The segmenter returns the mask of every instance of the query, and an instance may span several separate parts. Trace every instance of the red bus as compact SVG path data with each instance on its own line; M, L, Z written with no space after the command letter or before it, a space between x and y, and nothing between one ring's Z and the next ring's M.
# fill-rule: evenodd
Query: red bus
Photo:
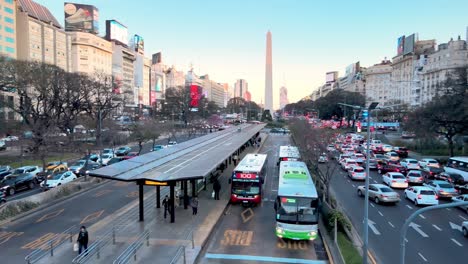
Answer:
M262 199L262 185L264 181L264 175L266 167L267 154L255 154L251 153L246 155L235 168L229 181L231 185L231 194L230 203L256 204L254 205L261 203Z

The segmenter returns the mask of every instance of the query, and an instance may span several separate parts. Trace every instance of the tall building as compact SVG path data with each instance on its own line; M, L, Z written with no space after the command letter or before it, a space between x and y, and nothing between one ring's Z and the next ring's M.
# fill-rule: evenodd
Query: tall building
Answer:
M242 79L238 79L235 84L234 87L234 97L239 97L243 98L245 91L248 90L248 84L246 80Z
M105 74L110 76L112 74L113 52L113 46L111 42L104 39L91 33L83 32L69 32L71 39L71 72L79 72L89 74L93 74L97 72Z
M146 108L151 106L150 101L150 89L151 81L150 83L151 67L151 59L147 58L144 58L143 79L143 86L139 88L139 104Z
M15 59L17 58L17 40L16 19L17 1L13 0L0 0L0 54L7 57Z
M251 94L248 90L247 88L244 93L243 98L246 100L244 101L250 102L251 100Z
M71 71L71 37L65 32L60 24L47 8L31 0L18 0L16 16L17 20L16 27L17 31L22 33L17 35L17 58L20 60L32 60L58 66L66 71Z
M269 30L266 37L266 66L265 64L266 69L265 78L265 110L270 110L270 113L273 113L273 91L272 70L272 40L271 33Z
M280 88L280 109L283 109L288 103L289 105L288 92L287 87L283 86Z
M391 105L390 101L391 97L391 92L389 88L391 87L391 78L392 70L391 61L387 60L383 60L381 63L371 66L366 69L366 74L365 78L366 82L366 102L378 102L380 106Z
M199 77L202 82L201 85L203 91L203 95L210 101L212 101L219 107L223 107L224 105L224 99L225 95L224 88L223 84L221 84L209 79L209 75L207 74Z

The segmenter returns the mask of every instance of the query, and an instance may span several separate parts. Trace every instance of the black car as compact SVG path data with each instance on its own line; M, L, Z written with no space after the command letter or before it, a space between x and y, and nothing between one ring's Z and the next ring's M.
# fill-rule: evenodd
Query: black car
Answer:
M13 172L13 170L7 170L3 171L0 171L0 180L2 180L7 176L11 175Z
M107 164L107 166L117 163L126 159L123 157L115 157L111 159L110 159Z
M434 178L438 180L444 180L449 182L455 185L461 185L465 184L464 178L460 174L445 172L444 170L444 172L434 175Z
M96 162L88 161L88 163L80 169L79 173L80 174L76 176L84 176L89 174L89 171L97 169L101 167L102 166L101 164Z
M467 194L468 194L468 184L464 184L466 185L459 186L455 185L455 187L460 195Z
M399 172L403 174L404 175L406 175L407 171L407 169L397 163L395 163L392 161L386 160L382 160L384 161L377 162L377 167L378 173L382 175L388 172Z
M423 177L427 180L432 180L436 178L436 175L438 175L445 172L444 169L436 167L427 166L423 168L420 169L423 171Z
M8 176L0 182L0 189L6 193L8 195L13 195L18 191L28 189L34 189L36 186L36 176L30 173L24 173L26 174L12 175Z
M116 150L115 153L116 156L126 156L131 150L131 148L127 146L123 146L125 147L121 147Z
M405 147L395 147L394 146L393 151L397 153L399 157L403 158L407 158L409 153L409 150Z

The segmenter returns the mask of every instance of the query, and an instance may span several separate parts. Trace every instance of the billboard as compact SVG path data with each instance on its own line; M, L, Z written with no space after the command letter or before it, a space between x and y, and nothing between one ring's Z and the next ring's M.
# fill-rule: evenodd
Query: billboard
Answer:
M415 34L412 34L412 35L405 37L403 47L403 55L405 55L413 52L415 47Z
M87 32L95 34L99 34L99 14L98 10L95 6L89 5L70 3L64 2L65 24L65 31L78 31Z
M120 42L121 44L128 45L128 31L127 27L115 20L106 20L106 39L109 40L114 40Z
M326 75L326 83L328 83L335 82L337 78L338 72L334 71L335 72L327 72Z
M144 39L140 36L135 34L134 37L134 47L136 52L143 54L144 52Z
M162 58L161 56L161 52L159 52L152 55L152 64L156 64L161 63Z
M404 48L405 36L404 35L400 37L399 37L397 41L397 55L402 55L403 53Z
M200 96L199 90L199 86L197 85L192 84L191 86L190 84L190 96L191 100L190 103L190 107L194 108L198 108Z

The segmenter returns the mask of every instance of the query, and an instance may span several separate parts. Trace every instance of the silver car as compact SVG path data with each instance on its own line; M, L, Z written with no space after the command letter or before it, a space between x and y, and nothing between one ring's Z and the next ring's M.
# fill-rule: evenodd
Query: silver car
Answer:
M454 187L449 182L437 180L433 180L435 181L430 181L426 184L425 185L433 190L442 198L450 198L458 195L458 193Z
M378 204L382 202L383 203L396 203L400 201L400 195L387 186L383 184L369 184L369 199L373 200L374 202ZM358 186L357 194L362 197L364 197L365 193L365 186Z
M408 183L413 184L423 184L424 182L423 172L419 170L411 170L407 172L406 178L408 182Z
M452 198L452 202L468 202L468 194L463 194L465 195L461 195L453 197ZM465 206L459 206L459 208L466 212L468 215L468 205L463 205Z

